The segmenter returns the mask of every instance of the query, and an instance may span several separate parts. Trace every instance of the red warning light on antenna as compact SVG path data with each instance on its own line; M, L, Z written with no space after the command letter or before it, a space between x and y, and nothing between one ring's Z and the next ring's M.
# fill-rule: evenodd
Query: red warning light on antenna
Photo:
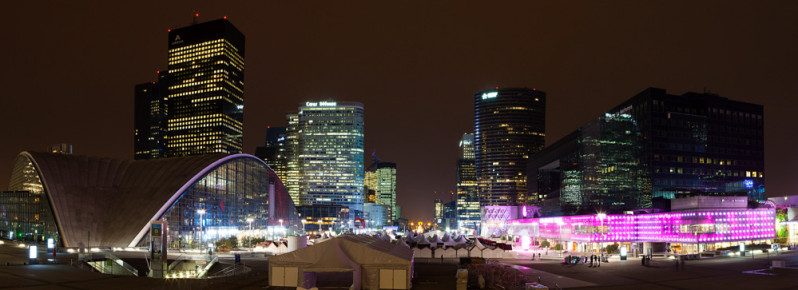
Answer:
M227 16L223 16L223 19L227 19Z

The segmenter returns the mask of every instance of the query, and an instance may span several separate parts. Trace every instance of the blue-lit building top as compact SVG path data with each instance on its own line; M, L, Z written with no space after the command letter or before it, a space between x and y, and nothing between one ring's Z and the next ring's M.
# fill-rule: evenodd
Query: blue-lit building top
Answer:
M536 187L530 187L530 193L546 215L593 213L597 211L617 212L652 207L652 200L691 196L746 196L761 202L764 198L763 106L731 100L713 94L687 93L680 95L667 94L663 89L649 88L614 108L533 156L530 166L530 180L537 180Z

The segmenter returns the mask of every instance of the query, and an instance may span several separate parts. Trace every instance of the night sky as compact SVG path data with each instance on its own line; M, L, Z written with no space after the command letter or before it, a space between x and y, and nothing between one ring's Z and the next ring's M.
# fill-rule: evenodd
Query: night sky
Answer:
M763 104L765 109L765 177L768 197L798 193L798 157L793 150L798 142L795 127L798 89L798 1L746 1L738 4L728 1L526 1L515 3L444 1L273 1L269 3L228 1L237 5L171 1L134 1L125 5L106 0L94 3L33 1L40 6L4 3L0 52L2 63L0 123L0 185L6 186L15 155L24 150L42 151L54 143L73 143L75 154L133 159L133 86L156 79L156 70L166 70L167 29L190 25L192 10L198 10L202 22L226 16L246 37L245 106L245 153L254 153L255 147L263 144L266 126L285 126L285 115L306 100L331 98L341 101L357 101L365 104L366 157L374 150L382 160L398 163L399 203L406 219L432 219L432 193L454 190L458 140L463 133L473 131L473 92L498 87L531 87L547 92L547 145L552 143L611 108L648 87L661 87L674 94L709 91L734 100Z

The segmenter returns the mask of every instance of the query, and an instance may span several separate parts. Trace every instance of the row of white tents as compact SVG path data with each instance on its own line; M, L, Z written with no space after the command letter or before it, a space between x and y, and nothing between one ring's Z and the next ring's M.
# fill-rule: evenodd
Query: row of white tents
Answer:
M497 248L488 247L481 243L479 239L475 239L471 243L464 235L452 236L444 232L442 239L437 233L417 234L407 231L404 238L395 239L395 243L412 249L415 258L459 258L468 257L491 258L517 258L517 253ZM388 234L377 233L375 237L387 241L391 241ZM430 234L433 237L429 238Z
M395 244L374 236L344 234L339 236L328 238L322 241L317 241L314 245L270 258L269 263L269 280L270 286L288 287L297 287L297 289L311 289L325 285L342 286L352 289L410 289L413 269L413 253L411 249L403 245Z

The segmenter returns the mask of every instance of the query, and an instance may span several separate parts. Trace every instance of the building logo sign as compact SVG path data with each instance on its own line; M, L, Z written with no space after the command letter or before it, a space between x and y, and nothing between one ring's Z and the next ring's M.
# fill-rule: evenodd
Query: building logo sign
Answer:
M337 106L337 102L329 101L323 101L319 102L306 102L306 106L309 107L333 107Z
M498 92L485 92L487 93L483 93L481 97L482 99L483 100L496 98L498 94Z
M181 36L177 35L174 40L173 40L171 44L174 45L183 43L183 40L179 37Z
M745 188L750 189L752 189L754 187L754 183L752 179L746 179L743 181Z
M605 121L609 122L610 121L617 117L621 117L628 118L632 116L627 113L633 109L632 105L626 107L615 113L605 113Z

